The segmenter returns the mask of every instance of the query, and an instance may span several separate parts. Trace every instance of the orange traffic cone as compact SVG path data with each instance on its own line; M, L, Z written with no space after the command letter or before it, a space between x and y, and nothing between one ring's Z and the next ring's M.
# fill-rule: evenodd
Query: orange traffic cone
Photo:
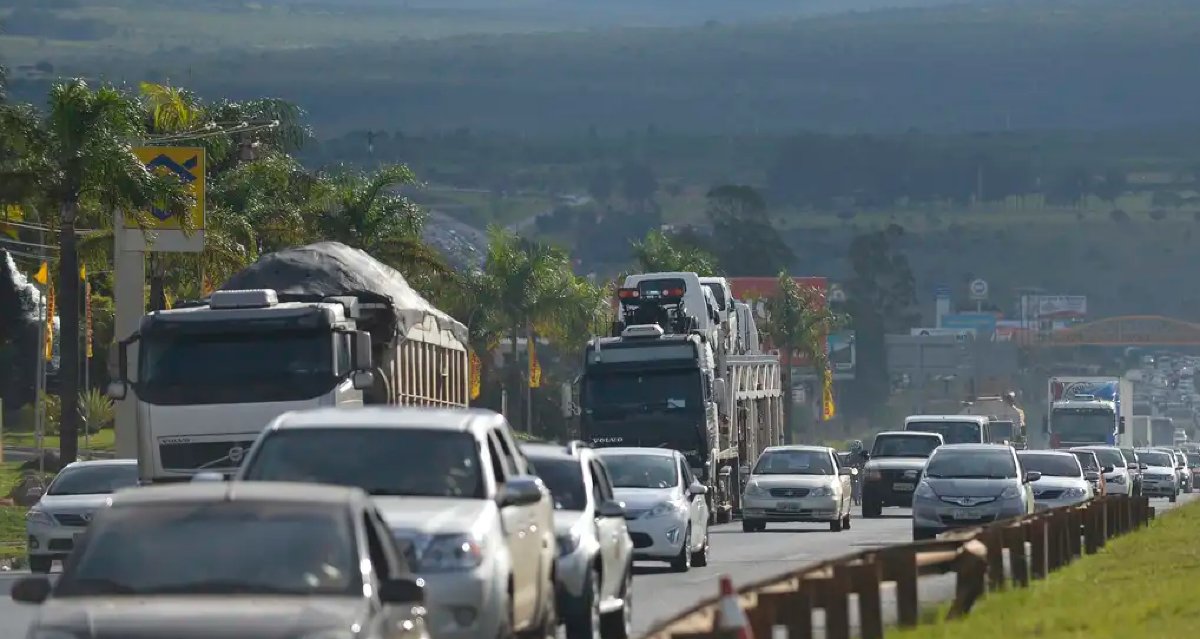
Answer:
M748 619L741 606L732 584L730 577L723 574L720 578L720 596L714 628L714 633L731 632L736 633L736 639L753 639L753 633Z

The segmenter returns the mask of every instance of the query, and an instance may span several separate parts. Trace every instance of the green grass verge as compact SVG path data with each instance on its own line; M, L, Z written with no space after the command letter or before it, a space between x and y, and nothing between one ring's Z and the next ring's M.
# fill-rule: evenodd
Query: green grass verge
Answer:
M115 432L111 427L95 433L85 440L81 435L78 440L79 450L106 451L115 451ZM5 432L3 436L3 442L5 446L31 448L37 445L36 434L27 432ZM43 443L46 448L53 449L59 449L61 442L59 436L53 435L44 436Z
M888 634L889 639L936 639L940 638L1009 639L1013 637L1115 639L1134 637L1192 637L1200 620L1196 576L1200 570L1200 549L1195 536L1200 527L1200 503L1190 503L1157 519L1146 530L1111 541L1101 553L1085 557L1028 588L1011 590L985 597L968 616L959 621L943 622Z
M5 562L25 555L25 533L24 516L27 509L21 507L0 505L0 562ZM0 464L0 499L6 498L19 476L17 463Z

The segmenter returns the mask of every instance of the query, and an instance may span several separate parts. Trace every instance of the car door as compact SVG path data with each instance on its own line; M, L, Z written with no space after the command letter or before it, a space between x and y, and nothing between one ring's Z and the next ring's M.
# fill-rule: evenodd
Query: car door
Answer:
M605 517L595 516L595 526L597 538L599 542L604 577L604 583L600 585L602 597L609 598L619 596L627 566L631 545L624 517ZM591 459L586 466L590 478L593 515L597 506L614 499L612 488L602 464L595 459Z
M409 572L405 569L406 563L401 557L391 536L389 529L376 509L363 510L362 518L368 553L372 566L374 581L373 592L378 593L383 581L402 576ZM372 611L366 636L376 636L388 639L399 639L407 635L402 625L408 616L402 608L381 604L376 594L372 606Z
M511 608L513 625L519 628L527 627L536 614L537 598L537 557L531 551L530 529L534 524L531 510L526 506L508 506L501 509L501 517L504 527L504 534L510 557L510 569L513 585ZM499 491L508 478L517 475L514 459L508 456L495 429L489 429L486 439Z
M676 455L676 464L679 470L680 481L683 493L690 504L690 510L691 524L693 533L692 537L694 548L702 548L707 535L708 511L707 502L704 495L690 495L689 490L697 481L685 459L682 455Z
M831 459L836 476L840 486L839 512L843 514L850 512L852 501L852 485L850 476L841 474L843 468L850 468L847 466L843 466L837 454L830 453Z

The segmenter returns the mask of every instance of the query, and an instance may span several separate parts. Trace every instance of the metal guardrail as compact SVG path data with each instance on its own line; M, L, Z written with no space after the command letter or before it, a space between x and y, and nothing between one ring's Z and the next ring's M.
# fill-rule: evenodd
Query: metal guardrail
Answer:
M921 576L955 573L955 594L947 617L963 617L985 592L1004 589L1010 582L1004 567L1006 552L1014 586L1027 586L1031 579L1040 579L1079 557L1099 551L1109 539L1141 528L1156 516L1147 497L1105 496L1079 505L1062 507L983 526L956 530L943 534L939 539L866 550L819 563L744 586L737 591L739 602L748 617L754 638L770 639L774 626L785 626L789 639L813 638L813 609L824 610L824 636L828 639L851 639L850 594L857 595L859 635L864 639L880 639L884 630L881 587L888 582L895 584L897 621L901 627L917 626L920 616L918 585ZM712 597L651 628L642 639L731 639L737 634L718 629L718 597Z

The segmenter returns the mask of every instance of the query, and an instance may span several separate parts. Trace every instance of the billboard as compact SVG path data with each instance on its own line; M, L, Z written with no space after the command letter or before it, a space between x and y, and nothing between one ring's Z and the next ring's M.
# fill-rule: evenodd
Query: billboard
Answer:
M766 330L767 320L765 299L773 298L778 292L778 277L735 277L728 280L735 299L750 304L755 313L755 317L761 336L762 347L764 351L773 352L778 350L771 345ZM828 279L823 277L792 277L800 287L816 289L820 294L821 303L825 303L825 294L828 288ZM792 363L794 367L810 367L811 362L799 352L793 352Z
M943 328L960 329L972 329L979 338L985 340L991 340L996 332L997 318L993 313L960 313L945 315L941 321Z
M829 335L827 342L828 356L832 373L835 380L843 380L854 379L856 360L855 339L853 331L840 331Z
M1063 318L1081 318L1087 315L1087 296L1070 296L1065 295L1049 296L1033 296L1031 305L1033 312L1033 316L1040 319Z

